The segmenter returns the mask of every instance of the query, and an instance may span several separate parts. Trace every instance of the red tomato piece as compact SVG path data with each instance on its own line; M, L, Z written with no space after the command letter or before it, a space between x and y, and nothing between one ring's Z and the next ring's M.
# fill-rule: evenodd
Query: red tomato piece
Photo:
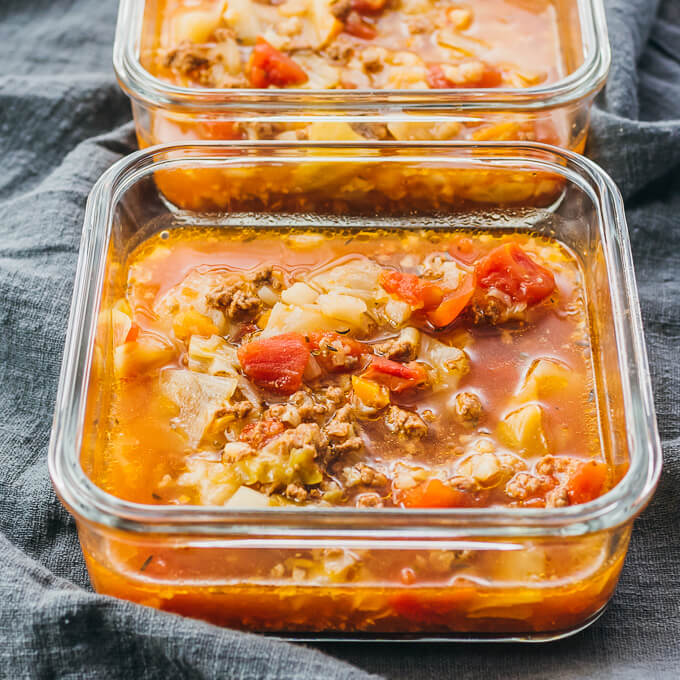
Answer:
M360 13L377 13L382 11L387 3L387 0L351 0L351 8Z
M239 440L249 444L254 448L258 448L264 445L268 441L284 431L284 426L280 421L271 419L267 419L254 423L250 423L245 426L239 436Z
M344 20L344 31L349 34L365 40L371 40L375 38L377 34L377 32L374 26L364 20L360 14L356 11L351 11Z
M134 322L132 322L129 330L126 336L125 341L126 343L135 341L139 335L140 331L139 325Z
M427 382L428 377L426 369L420 364L416 362L411 362L404 364L384 358L380 356L373 356L367 369L361 376L384 385L393 392L398 393L408 389L420 386Z
M398 271L382 270L379 279L381 286L389 293L397 297L415 308L422 308L426 310L436 308L442 301L444 294L440 287L413 274Z
M607 478L607 464L592 460L581 463L567 483L567 491L570 504L580 504L593 500L601 495Z
M457 83L452 82L446 77L440 63L436 63L428 65L426 79L427 83L430 88L437 89L479 88L489 88L498 87L502 82L502 75L500 71L488 64L483 63L484 68L479 78L472 80L467 79L463 82ZM461 66L467 62L461 62Z
M310 357L310 350L303 336L298 333L287 333L281 335L255 340L240 347L238 351L238 357L243 371L256 385L280 394L291 394L299 389L302 384L302 377Z
M438 508L469 507L475 504L474 495L454 489L435 477L415 487L397 493L401 506L409 508Z
M495 288L511 297L514 302L523 302L530 306L538 303L553 293L555 289L555 281L551 272L534 261L517 243L511 242L502 245L494 249L485 257L477 262L475 269L476 282L479 287L485 289Z
M203 120L198 125L200 139L228 140L239 139L243 138L243 134L238 131L235 122L223 120Z
M456 290L445 296L444 300L434 309L427 312L427 318L436 328L442 328L452 323L461 313L465 308L471 299L474 292L471 276Z
M270 86L283 87L304 84L308 79L307 74L295 61L278 50L261 37L258 37L248 64L249 80L254 88L266 88Z
M353 356L359 356L367 352L367 349L359 342L352 338L337 332L329 331L315 331L308 334L309 341L309 345L312 350L317 350L323 345L333 344L334 345L338 344L344 353Z
M314 354L314 358L325 371L334 373L351 371L357 368L359 363L356 359L368 351L362 344L352 338L336 332L321 332L317 331L311 333L307 336L310 348ZM348 361L346 357L353 357L354 359Z

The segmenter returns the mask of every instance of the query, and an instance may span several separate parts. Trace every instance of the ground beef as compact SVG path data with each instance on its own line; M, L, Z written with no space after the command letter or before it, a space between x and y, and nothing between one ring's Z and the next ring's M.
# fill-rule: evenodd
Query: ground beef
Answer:
M477 325L484 324L497 325L512 320L521 320L525 318L527 307L525 303L520 303L513 305L510 299L501 293L494 295L487 293L479 293L474 296L469 308L472 321Z
M276 289L281 287L281 278L272 267L266 267L257 271L245 280L224 282L216 287L206 295L208 305L222 310L227 317L235 321L247 321L255 319L263 309L263 303L258 294L258 289L264 285Z
M515 474L507 483L505 487L505 493L512 498L522 501L542 494L552 487L553 482L549 477L543 476L537 476L523 472Z
M351 467L347 468L343 471L348 487L356 486L379 487L385 487L388 483L388 479L385 474L370 466L364 463L359 463Z
M228 284L217 288L208 295L207 300L208 304L224 311L225 315L230 319L243 321L257 317L262 309L262 302L253 283L248 281L238 283Z
M362 136L367 139L383 141L392 137L386 124L378 123L352 123L351 126L353 130Z
M221 408L216 414L216 418L220 419L230 415L233 420L240 420L246 417L252 413L254 409L253 404L247 400L243 400L232 403L230 403Z
M326 53L331 60L346 65L354 54L354 47L349 43L338 39L332 43L327 48Z
M227 72L222 61L221 55L212 56L205 48L198 47L190 43L183 43L179 47L168 52L163 61L164 66L176 74L190 79L206 87L223 88L234 88L247 87L249 83L244 74L240 73L236 75Z
M360 495L356 497L355 504L356 508L379 507L383 507L384 505L382 497L378 494L374 492L367 492Z
M358 428L354 419L352 409L350 405L346 405L341 407L323 429L330 442L330 446L333 453L337 455L342 455L351 452L360 450L363 446L363 441L358 434Z
M328 447L328 439L317 423L302 423L295 428L286 430L280 435L271 441L264 447L263 451L286 458L294 449L301 449L310 446L316 450L316 455L320 456L326 452Z
M291 395L289 402L296 408L302 422L313 422L325 416L329 409L324 405L316 402L312 395L304 390L301 390Z
M391 405L388 410L385 417L385 423L388 429L392 432L409 437L415 437L419 438L427 434L428 426L417 413L405 410L395 405Z
M307 500L309 494L305 487L299 484L291 483L286 488L284 494L287 497L298 502L303 502Z
M459 420L468 426L475 426L483 414L483 407L480 399L476 394L469 392L461 392L456 395L454 402L454 411Z
M210 61L206 56L204 51L190 43L183 43L178 47L168 52L163 61L164 66L171 69L181 75L197 79L200 70L204 69L210 66Z

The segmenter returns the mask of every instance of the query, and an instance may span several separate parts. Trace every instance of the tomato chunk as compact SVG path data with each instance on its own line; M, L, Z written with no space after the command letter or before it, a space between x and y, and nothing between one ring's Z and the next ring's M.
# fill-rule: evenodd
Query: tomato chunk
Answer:
M205 119L198 124L200 139L228 140L241 139L245 136L239 129L237 125L234 121Z
M486 256L477 262L475 269L476 283L481 289L490 289L494 288L510 296L514 302L523 302L530 306L538 303L553 293L555 289L555 281L551 271L538 264L515 242L510 242L502 245L494 249Z
M337 332L329 331L315 331L308 334L310 349L317 350L329 344L337 345L346 354L353 356L359 356L365 353L367 350L360 342L348 336Z
M427 371L422 365L416 362L412 362L405 364L390 360L380 356L373 356L367 369L361 376L365 378L386 386L392 391L396 393L425 384L428 379Z
M249 79L254 88L266 88L270 86L283 87L304 84L308 79L307 74L294 60L280 52L261 37L258 37L248 65Z
M349 34L365 40L371 40L375 38L377 34L375 27L371 24L365 21L357 11L351 11L344 20L344 31Z
M336 332L318 332L312 332L307 336L310 348L316 360L322 369L328 372L334 373L352 371L359 367L359 359L367 350L362 344L352 338Z
M403 507L412 508L435 508L458 507L469 507L475 504L475 497L471 494L457 490L438 479L433 478L415 487L403 491L398 494L400 503Z
M463 61L455 65L461 69L461 80L455 82L446 77L441 64L437 63L430 64L427 69L426 80L429 87L435 89L480 88L489 88L498 87L502 82L502 75L500 71L488 64L481 62L483 67L478 74L471 75L469 69L472 62L467 62Z
M360 13L377 13L383 10L387 4L387 0L351 0L351 8Z
M570 478L567 484L567 492L570 504L580 504L593 500L601 495L607 478L607 467L605 463L594 461L586 461L579 466Z
M258 448L264 445L268 441L284 431L284 425L280 421L271 419L265 419L257 422L248 424L244 427L239 436L239 440L249 444L254 448Z
M389 293L397 297L415 308L428 310L435 308L441 303L444 293L440 287L413 274L396 271L383 270L380 274L379 279L381 286Z
M470 301L474 292L472 277L467 277L466 281L455 291L446 295L442 302L434 309L427 313L428 320L437 328L442 328L452 323L461 313L466 307Z
M301 388L304 372L310 357L310 350L303 336L298 333L287 333L280 335L253 341L241 346L238 351L238 357L244 373L257 385L280 394L291 394Z

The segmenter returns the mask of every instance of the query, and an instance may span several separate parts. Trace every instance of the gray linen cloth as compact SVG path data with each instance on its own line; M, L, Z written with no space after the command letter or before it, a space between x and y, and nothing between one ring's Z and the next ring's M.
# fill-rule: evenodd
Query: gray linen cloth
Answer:
M639 520L618 590L608 611L594 626L572 639L543 646L477 645L325 645L322 651L231 631L91 593L73 522L54 495L47 473L46 455L85 202L93 183L110 164L134 148L128 101L116 86L110 63L116 6L107 0L0 0L0 405L0 678L236 678L361 678L365 677L406 678L675 678L680 676L680 367L678 360L680 324L680 4L677 0L608 0L608 15L613 54L612 76L594 115L589 151L616 179L626 200L665 458L665 470L654 501Z

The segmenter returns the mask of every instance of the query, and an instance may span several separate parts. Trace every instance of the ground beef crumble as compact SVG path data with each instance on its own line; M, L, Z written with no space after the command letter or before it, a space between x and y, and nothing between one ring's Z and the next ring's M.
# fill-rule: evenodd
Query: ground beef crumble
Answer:
M401 408L395 405L391 405L388 410L385 416L385 422L387 429L394 433L406 436L420 438L427 434L428 430L428 426L418 414Z

